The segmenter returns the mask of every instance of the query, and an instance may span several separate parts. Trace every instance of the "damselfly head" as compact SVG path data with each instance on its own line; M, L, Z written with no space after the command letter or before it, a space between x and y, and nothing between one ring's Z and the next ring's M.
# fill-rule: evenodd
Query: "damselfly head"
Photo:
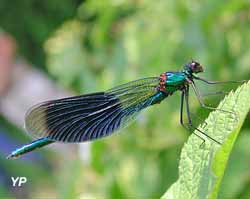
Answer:
M192 73L199 73L204 71L202 65L199 65L201 64L193 60L191 62L186 65L185 66L185 70L186 70Z

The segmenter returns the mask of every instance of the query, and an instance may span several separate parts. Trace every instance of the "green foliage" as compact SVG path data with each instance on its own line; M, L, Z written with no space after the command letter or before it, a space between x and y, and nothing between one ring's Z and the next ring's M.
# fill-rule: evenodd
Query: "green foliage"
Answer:
M234 94L232 91L219 105L218 109L226 110L233 112L235 114L223 112L217 110L211 113L210 114L206 121L207 125L203 125L200 129L205 132L210 136L223 143L222 147L217 145L219 144L206 141L205 146L201 148L201 139L195 135L191 135L187 142L184 146L182 150L179 167L179 178L176 183L171 186L171 187L162 198L164 199L173 198L186 198L184 199L193 198L217 198L218 192L231 151L244 121L250 109L249 99L250 95L250 81L237 89ZM198 135L199 132L195 131Z
M15 0L10 2L5 0L0 1L0 25L4 30L12 35L16 40L18 44L19 53L25 57L33 64L37 66L41 67L45 65L45 55L42 46L45 41L56 28L66 20L72 18L75 14L77 6L83 1L77 0L73 1L69 0L52 0L54 1L47 0L41 1L31 0L27 0L21 1Z

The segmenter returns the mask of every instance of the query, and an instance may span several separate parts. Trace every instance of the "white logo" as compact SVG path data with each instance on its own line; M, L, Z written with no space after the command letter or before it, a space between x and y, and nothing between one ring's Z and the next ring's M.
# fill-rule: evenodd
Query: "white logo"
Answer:
M11 177L13 185L14 186L20 186L18 187L23 186L21 185L27 182L27 178L25 177L18 177L14 178L16 177Z

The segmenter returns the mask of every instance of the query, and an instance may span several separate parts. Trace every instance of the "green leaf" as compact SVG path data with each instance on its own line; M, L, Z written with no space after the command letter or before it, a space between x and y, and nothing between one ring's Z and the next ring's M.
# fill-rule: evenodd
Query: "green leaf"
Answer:
M221 146L201 135L206 141L204 146L201 146L202 140L193 134L189 138L182 149L179 166L179 178L167 191L161 199L174 199L172 198L181 199L179 198L192 199L217 198L220 186L228 160L231 151L238 134L247 115L250 109L250 105L249 101L250 97L250 82L249 82L239 87L235 92L231 92L219 105L217 108L233 112L235 114L223 112L218 110L211 112L209 116L206 120L207 125L204 124L199 127L203 132L214 138L223 144ZM195 133L200 134L197 131Z

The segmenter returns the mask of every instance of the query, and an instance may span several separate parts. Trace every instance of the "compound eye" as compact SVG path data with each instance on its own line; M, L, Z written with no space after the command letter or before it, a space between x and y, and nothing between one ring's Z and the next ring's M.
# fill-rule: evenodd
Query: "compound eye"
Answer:
M197 63L193 61L191 64L191 68L194 69L197 65Z

